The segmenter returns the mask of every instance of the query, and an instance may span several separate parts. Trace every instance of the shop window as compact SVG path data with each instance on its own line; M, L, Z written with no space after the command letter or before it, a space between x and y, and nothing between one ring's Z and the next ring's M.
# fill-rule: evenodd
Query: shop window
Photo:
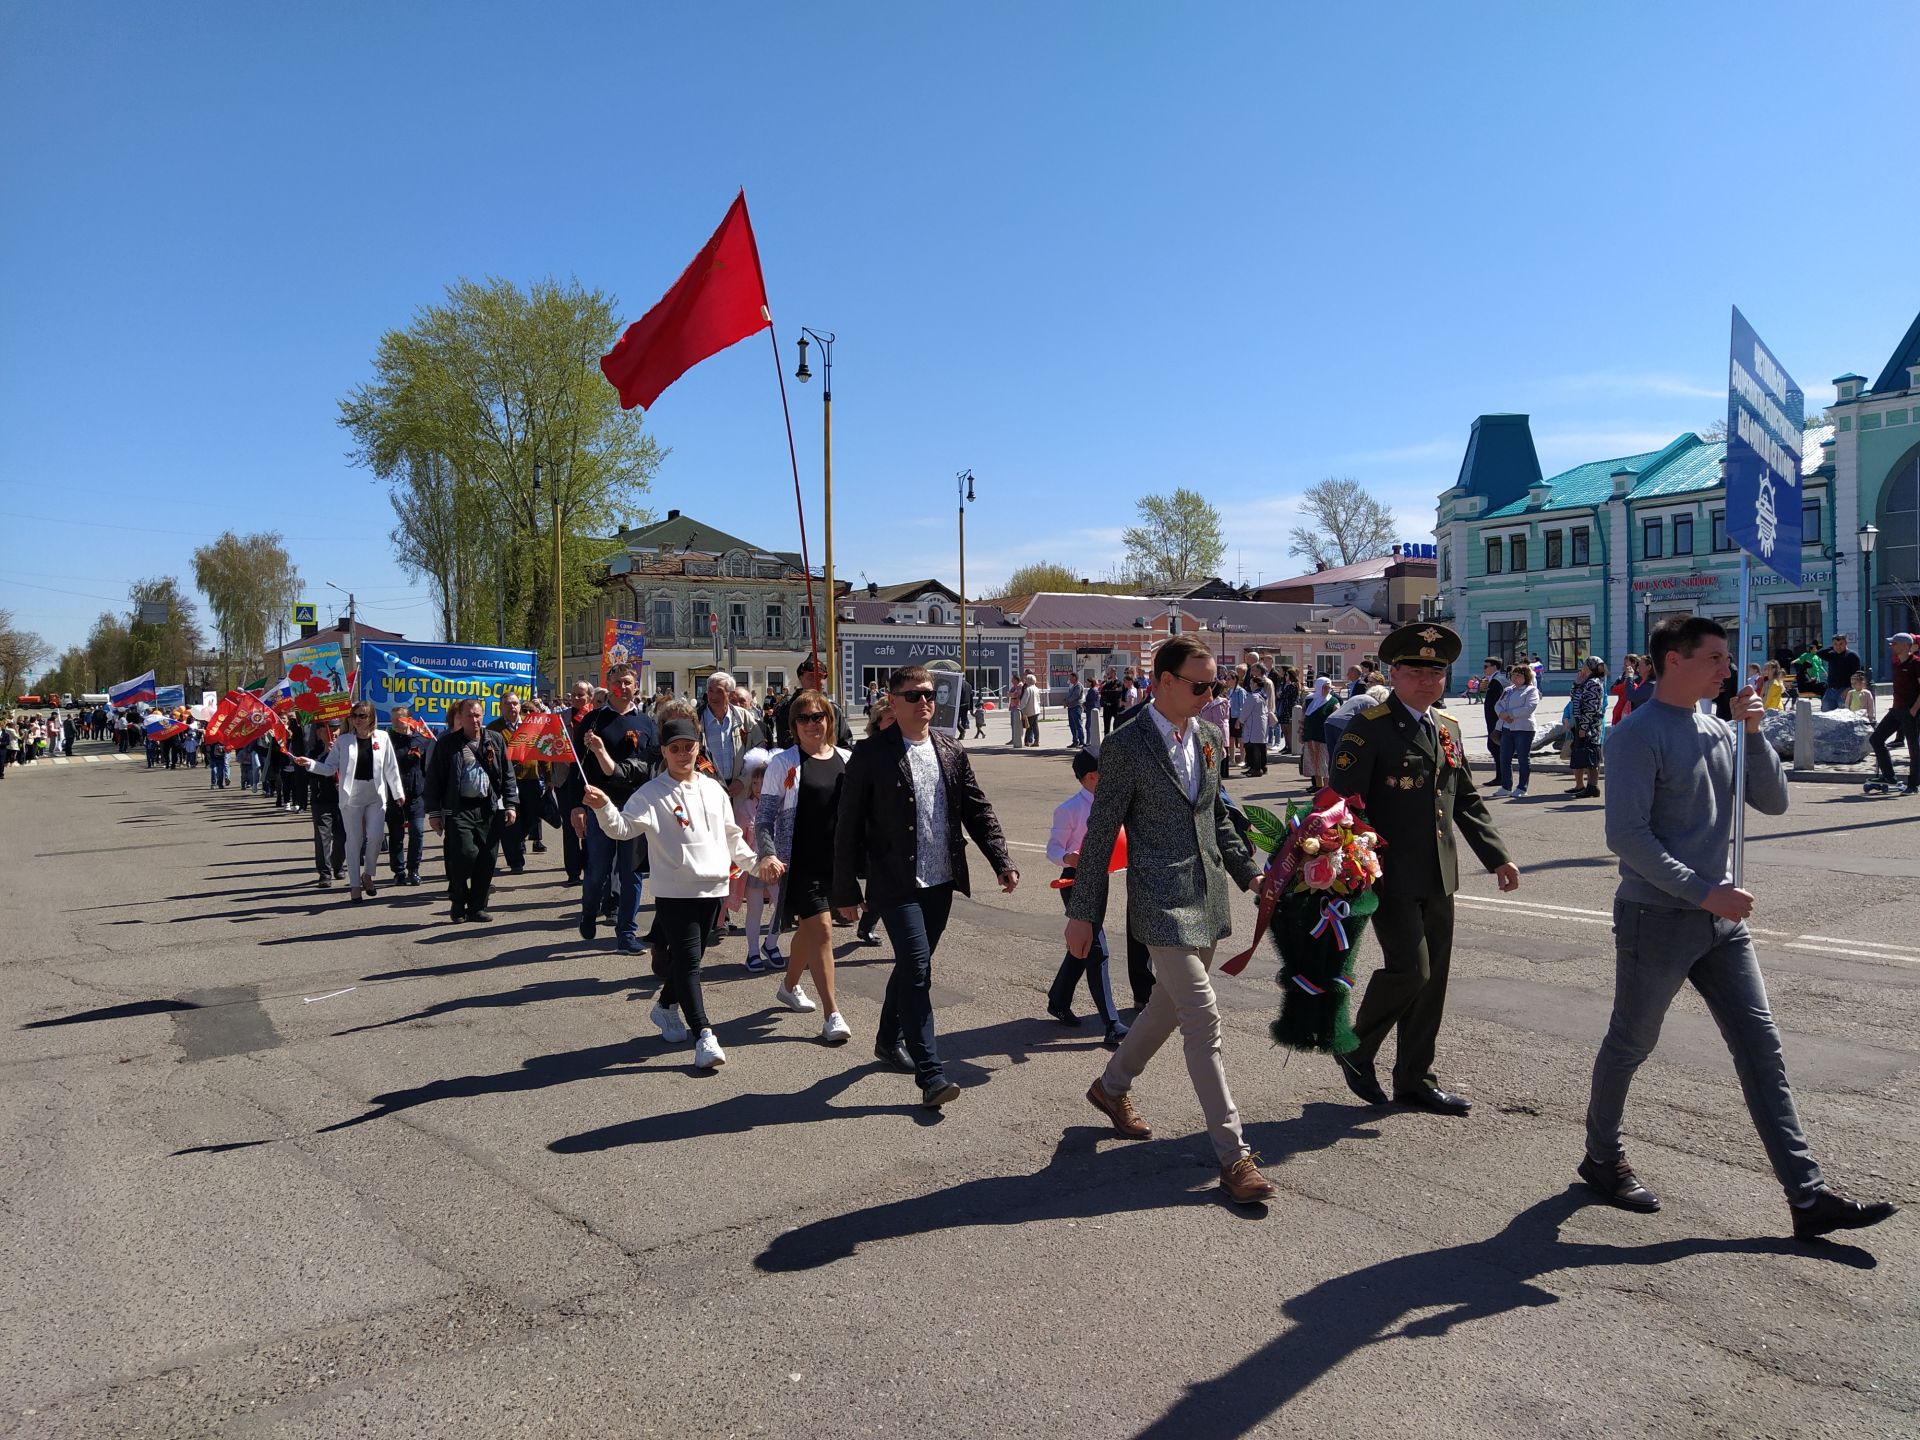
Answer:
M1662 558L1664 553L1664 521L1656 518L1643 521L1643 540L1642 559L1655 559Z
M1548 617L1548 640L1547 669L1554 671L1571 671L1591 651L1591 618L1587 616Z
M1767 643L1770 657L1787 666L1797 656L1809 650L1819 651L1826 637L1822 624L1821 606L1816 602L1795 602L1769 605L1767 609Z
M766 673L766 686L769 693L784 690L787 684L787 676L783 670L775 669L769 669Z
M1504 547L1500 538L1494 537L1486 540L1486 574L1500 574L1503 570L1504 554Z
M1561 531L1556 530L1545 533L1545 568L1550 570L1563 567L1563 558L1564 536Z
M1693 533L1694 517L1687 515L1676 515L1672 521L1673 537L1672 555L1677 556L1690 556L1694 553Z
M1589 553L1590 533L1587 526L1573 527L1569 532L1570 564L1577 567L1589 564Z
M1485 655L1499 659L1503 665L1526 661L1528 657L1528 623L1524 620L1488 622Z
M655 693L659 695L670 696L675 692L676 678L676 672L670 671L653 671Z

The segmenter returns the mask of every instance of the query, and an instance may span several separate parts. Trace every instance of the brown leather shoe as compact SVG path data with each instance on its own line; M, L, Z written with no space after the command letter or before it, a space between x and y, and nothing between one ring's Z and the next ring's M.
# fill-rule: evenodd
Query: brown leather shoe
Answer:
M1101 1080L1096 1078L1086 1094L1088 1101L1109 1118L1117 1134L1123 1138L1134 1139L1146 1139L1152 1136L1151 1128L1136 1111L1127 1092L1115 1095L1106 1090Z
M1272 1199L1277 1193L1277 1188L1258 1169L1258 1154L1248 1154L1221 1169L1221 1186L1230 1200L1237 1204L1256 1204Z

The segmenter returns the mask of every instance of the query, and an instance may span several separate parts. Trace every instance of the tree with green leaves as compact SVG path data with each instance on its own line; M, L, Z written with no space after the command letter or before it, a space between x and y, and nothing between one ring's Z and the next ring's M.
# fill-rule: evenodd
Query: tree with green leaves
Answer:
M300 578L278 533L271 532L242 536L227 531L212 543L195 549L193 561L196 584L207 599L222 652L222 690L232 687L232 669L236 664L248 677L261 667L270 628L298 597Z
M1317 568L1351 564L1389 554L1396 537L1397 523L1390 508L1373 496L1353 477L1326 477L1307 489L1302 496L1302 508L1313 524L1292 529L1288 554L1304 557Z
M591 602L606 536L648 518L638 504L665 453L643 430L639 411L623 411L597 365L624 327L611 296L547 279L523 290L507 280L461 280L450 286L444 303L423 307L404 330L389 331L378 343L372 381L356 388L340 403L340 424L355 438L354 460L390 483L397 522L389 538L401 567L430 581L440 608L444 639L491 643L501 631L508 645L538 649L551 644L555 523L561 532L563 596L570 612Z
M125 616L104 612L95 621L85 645L88 666L96 679L94 689L103 690L138 673L127 668L131 640L129 622Z
M152 669L160 685L184 684L188 667L193 663L203 646L203 636L197 620L194 604L177 578L169 576L136 581L130 588L131 608L128 621L127 673L105 682L110 685ZM165 606L166 619L150 621L142 617L147 605Z
M0 709L10 707L22 684L49 652L49 647L39 635L16 625L10 612L0 609Z
M1138 524L1122 532L1130 568L1144 585L1156 586L1209 576L1217 569L1226 547L1219 512L1197 491L1177 487L1169 496L1142 496L1137 503Z

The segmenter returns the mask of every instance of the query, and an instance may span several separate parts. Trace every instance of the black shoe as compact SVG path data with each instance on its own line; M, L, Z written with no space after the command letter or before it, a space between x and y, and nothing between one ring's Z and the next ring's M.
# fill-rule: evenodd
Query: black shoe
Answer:
M579 934L584 941L593 941L597 934L597 917L589 913L580 920L578 927Z
M1610 1203L1620 1208L1643 1213L1657 1212L1661 1207L1660 1198L1642 1184L1624 1159L1613 1164L1603 1164L1584 1156L1576 1169L1581 1180Z
M1116 1021L1107 1026L1103 1039L1104 1046L1110 1050L1117 1049L1121 1041L1128 1034L1128 1027Z
M1082 1020L1067 1007L1060 1007L1056 1008L1050 1006L1047 1013L1060 1025L1068 1027L1078 1027Z
M474 909L467 912L464 918L468 923L489 923L493 918L489 912L483 909Z
M323 875L318 878L318 888L321 890L330 890L332 887L332 880L330 876Z
M566 883L571 886L578 886L581 882L581 875L577 872L567 872L565 876Z
M1412 1090L1396 1092L1394 1098L1395 1103L1427 1111L1431 1113L1455 1116L1466 1116L1472 1108L1472 1102L1465 1097L1442 1090L1436 1086L1426 1085Z
M457 908L451 911L449 917L450 923L461 923L465 921L467 916L465 911Z
M333 878L337 880L343 880L347 879L347 874L344 868L336 868L333 873Z
M508 866L508 873L514 875L518 875L523 873L525 868L524 864L517 866Z
M404 883L411 887L418 887L421 883L421 879L418 871L409 871L406 876Z
M637 937L628 937L617 941L617 950L621 953L631 955L645 955L649 953L649 946Z
M543 844L536 843L531 847L534 854L545 854L548 848Z
M1896 1213L1896 1207L1885 1201L1862 1204L1830 1188L1823 1187L1808 1205L1790 1207L1795 1238L1803 1240L1814 1239L1836 1230L1865 1228L1876 1225Z
M959 1097L961 1090L959 1086L949 1081L942 1080L931 1086L923 1087L921 1104L923 1108L937 1110Z
M1370 1063L1361 1062L1345 1055L1335 1056L1342 1077L1348 1087L1360 1100L1369 1105L1384 1106L1388 1104L1388 1097L1379 1083L1373 1067Z
M877 1061L890 1068L905 1073L913 1073L915 1066L903 1046L897 1042L891 1047L876 1043L874 1054Z
M378 891L376 886L370 878L363 881L363 888L365 895L369 898L373 898L377 897Z

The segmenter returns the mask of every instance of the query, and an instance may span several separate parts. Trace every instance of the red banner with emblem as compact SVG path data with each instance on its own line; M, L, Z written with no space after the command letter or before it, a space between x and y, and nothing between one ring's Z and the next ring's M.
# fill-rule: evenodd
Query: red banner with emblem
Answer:
M508 742L508 756L513 761L525 764L559 761L572 762L575 758L563 715L558 713L531 715L524 720Z
M270 732L285 740L288 731L280 718L258 695L235 688L220 700L213 718L208 724L205 737L208 743L216 743L232 749L246 745Z

